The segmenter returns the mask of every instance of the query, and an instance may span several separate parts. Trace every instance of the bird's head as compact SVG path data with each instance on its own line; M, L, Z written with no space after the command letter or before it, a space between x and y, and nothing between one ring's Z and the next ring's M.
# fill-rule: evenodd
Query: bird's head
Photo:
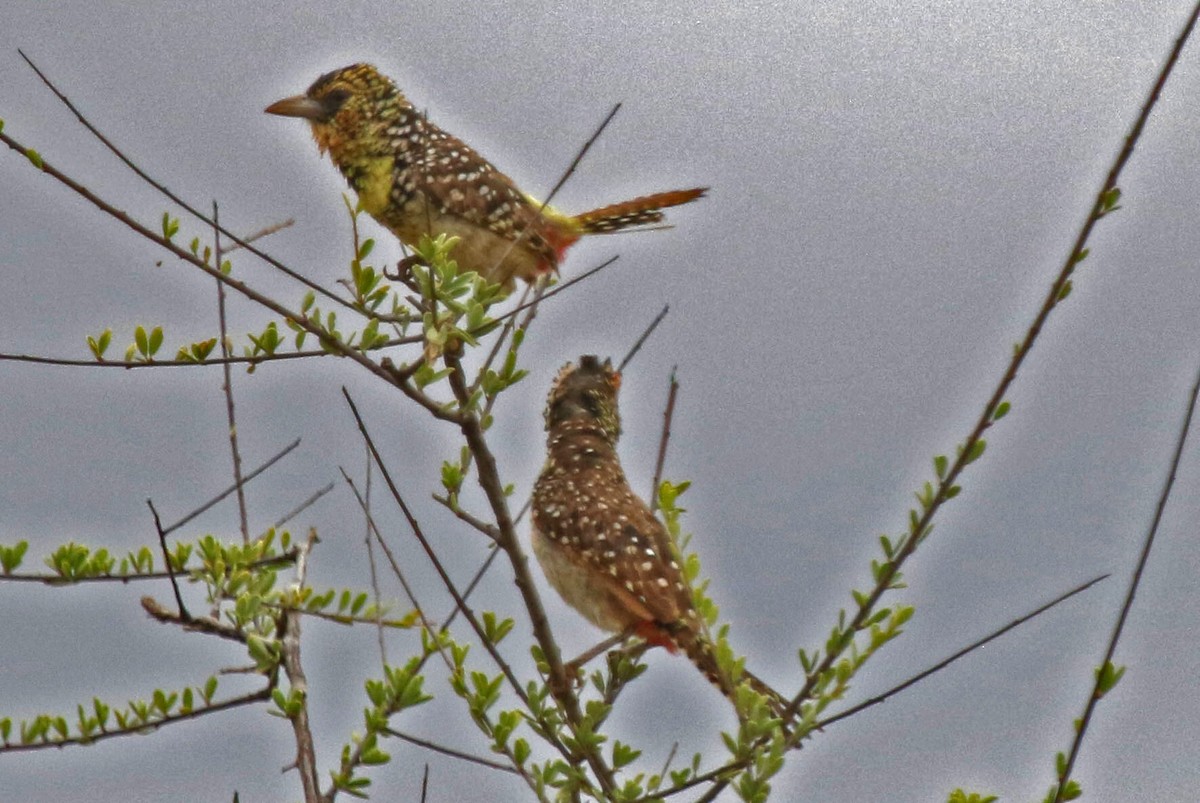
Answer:
M366 152L373 148L390 148L387 130L401 112L411 107L395 84L372 65L360 63L329 72L318 78L304 94L286 98L272 104L264 110L269 114L306 119L311 125L314 137L322 153L329 151L337 162L344 156L377 155Z
M580 358L578 366L569 362L561 369L550 390L545 411L546 430L551 430L565 422L593 422L597 424L611 443L615 444L621 431L617 398L622 376L613 369L611 360L600 361L595 355L585 355Z

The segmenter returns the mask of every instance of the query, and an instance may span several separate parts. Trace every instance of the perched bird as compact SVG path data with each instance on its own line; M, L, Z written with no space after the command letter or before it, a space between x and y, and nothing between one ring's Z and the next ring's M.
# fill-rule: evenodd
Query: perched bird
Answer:
M320 151L328 154L358 195L363 208L408 246L415 246L423 235L451 234L461 239L452 255L462 269L474 271L511 289L515 277L531 282L544 273L556 271L567 249L583 235L606 233L663 221L662 209L701 198L707 188L670 191L632 199L573 216L543 205L518 189L512 181L470 147L427 120L388 77L369 64L355 64L320 76L303 95L283 99L266 108L266 113L308 119Z
M532 492L532 548L550 584L566 602L603 630L634 635L672 652L682 651L713 684L732 700L733 684L721 671L681 572L675 548L663 524L630 488L615 449L621 430L617 399L621 375L594 356L582 356L578 365L566 364L552 385L545 411L548 457ZM785 710L786 701L755 677L745 672L742 679L764 696L777 713Z

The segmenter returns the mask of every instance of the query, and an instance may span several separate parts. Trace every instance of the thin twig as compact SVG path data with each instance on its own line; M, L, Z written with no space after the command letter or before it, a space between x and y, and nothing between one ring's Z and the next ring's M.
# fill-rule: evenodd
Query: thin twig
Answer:
M476 380L471 389L473 393L477 389L516 325L516 316L508 316L504 326L483 363ZM536 284L526 284L518 302L518 307L522 307L529 299L530 293L534 291L535 286L540 289L544 287L540 279ZM530 308L536 309L536 304Z
M18 49L19 54L42 81L72 113L100 142L137 175L155 189L201 221L215 228L238 246L247 250L284 274L339 304L354 309L350 303L318 284L297 273L250 244L250 240L242 238L225 229L190 205L164 185L151 177L130 159L78 110L75 106L49 79L22 50Z
M521 774L518 770L510 766L476 756L389 728L385 728L383 732L391 736L438 753L490 768L514 774Z
M495 526L480 519L464 510L460 505L452 503L448 497L435 493L431 497L452 512L455 516L495 542L498 537L498 532Z
M232 374L231 365L226 361L223 365L223 379L222 390L225 398L229 440L232 456L234 484L238 506L240 526L244 544L249 544L250 538L244 484L241 474L241 458L238 442L235 408L232 386ZM218 308L219 336L222 357L226 360L231 356L227 325L224 284L216 281ZM212 206L212 222L214 242L215 264L218 270L223 270L222 262L223 256L220 234L218 203L214 200Z
M473 591L486 574L496 557L501 553L497 547L493 546L492 550L463 592L463 596L464 600L468 599ZM442 628L443 632L447 630L460 610L456 604L452 611L449 612L445 618L445 623Z
M345 626L351 626L358 624L380 625L390 629L412 629L412 624L403 619L378 619L374 616L369 618L344 614L328 613L321 611L269 603L264 601L261 605L276 610L293 612L303 616L308 616L328 622Z
M289 521L301 512L311 506L322 497L333 489L335 483L331 482L325 486L312 494L299 505L280 518L273 524L273 528L277 529L282 527Z
M587 153L602 134L623 105L618 101L579 150L565 171L551 190L543 203L543 208L552 200L573 174Z
M586 154L597 140L620 109L621 104L617 103L579 150L550 192L541 203L538 209L538 215L523 228L515 239L510 242L507 248L496 261L495 265L500 266L508 257L509 253L525 240L526 236L533 228L557 193L574 173Z
M382 668L386 671L388 663L382 620L382 600L378 580L378 576L372 536L373 524L370 517L372 482L372 459L369 451L364 448L366 460L365 471L366 478L363 499L361 503L365 510L364 515L365 530L364 538L368 556L370 580L375 602L377 629L377 638ZM347 474L342 470L343 476Z
M366 502L345 470L339 467L345 481L350 488L364 513L370 531L374 533L375 538L385 555L406 596L416 612L425 630L432 634L435 627L434 623L427 618L422 607L418 601L401 568L399 562L395 558L374 521L373 517L366 506ZM443 654L443 659L447 664L448 668L453 668L453 664L448 657Z
M512 310L500 316L495 320L503 320L508 317L516 315L523 311L536 306L548 299L587 279L616 262L619 258L618 254L610 258L579 275L559 284L544 292L541 296L519 305Z
M169 534L185 525L198 516L205 512L237 490L240 484L234 484L164 529L164 534ZM240 485L245 485L258 476L299 446L301 439L297 438L278 453L270 458L260 466L241 479Z
M232 625L209 616L186 616L168 610L152 597L144 595L140 600L143 610L152 618L161 623L179 626L187 632L197 632L215 636L241 644L247 644L247 636L243 631Z
M298 703L289 718L292 725L297 749L295 766L300 775L306 803L319 803L321 796L318 770L314 743L308 716L307 701L308 693L307 682L300 657L301 617L293 611L281 611L279 622L281 663L289 683L289 698L296 699ZM296 577L293 584L296 589L302 589L306 581L307 560L317 540L316 531L310 530L308 537L299 555L296 566Z
M669 305L664 305L663 309L656 316L635 342L621 361L617 368L617 374L623 373L627 365L638 352L649 337L669 312Z
M528 706L529 702L524 689L507 661L501 656L493 643L486 636L486 632L466 603L457 587L445 568L398 489L380 455L350 394L343 388L343 394L388 488L408 523L410 529L437 572L447 590L458 604L487 651L496 663L523 704Z
M668 399L664 412L663 429L660 438L653 479L653 486L649 497L651 510L655 511L658 507L659 488L661 484L667 450L671 432L671 426L679 385L677 378L677 366L674 366L670 374Z
M847 718L884 701L942 670L953 663L1001 636L1109 577L1109 573L1094 578L1068 591L1036 609L1017 618L1006 625L952 654L946 658L898 685L879 695L870 698L847 709L817 722L814 728L819 730Z
M658 775L662 778L667 777L667 773L672 762L677 753L679 744L676 740L672 745Z
M1109 577L1106 573L1056 597L1057 598L1018 618L958 651L934 665L883 693L862 702L844 711L815 723L812 730L819 730L887 700L1012 630ZM637 803L646 803L683 792L696 786L722 779L748 766L750 758L730 762L713 770L693 777L683 783L658 793L652 798L643 799Z
M1100 684L1113 658L1127 618L1132 606L1174 483L1200 392L1200 373L1191 390L1185 415L1178 435L1175 449L1161 493L1124 601L1096 675L1096 682L1085 706L1084 712L1077 722L1075 733L1069 753L1058 779L1055 803L1061 801L1096 705L1103 695Z
M246 243L251 243L294 225L295 221L292 217L266 227L243 238ZM226 254L230 253L244 247L239 243L235 241L232 245L226 248Z
M190 621L192 617L184 604L175 574L166 540L166 534L161 524L161 520L152 500L147 498L146 502L152 513L159 542L163 557L164 563L177 604L180 618L185 621Z

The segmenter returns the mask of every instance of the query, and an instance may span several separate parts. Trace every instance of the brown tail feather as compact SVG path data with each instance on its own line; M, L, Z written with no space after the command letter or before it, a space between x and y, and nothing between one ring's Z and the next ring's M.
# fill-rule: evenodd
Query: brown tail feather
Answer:
M682 650L697 668L723 695L732 700L736 691L718 666L711 642L691 628L683 627L673 633L675 645ZM767 704L775 715L781 715L787 709L789 701L763 681L748 671L743 670L738 683L746 683L756 692L766 698Z
M708 187L657 193L613 204L576 215L574 219L579 225L584 233L591 234L612 233L629 227L660 223L664 218L663 209L687 203L704 196Z

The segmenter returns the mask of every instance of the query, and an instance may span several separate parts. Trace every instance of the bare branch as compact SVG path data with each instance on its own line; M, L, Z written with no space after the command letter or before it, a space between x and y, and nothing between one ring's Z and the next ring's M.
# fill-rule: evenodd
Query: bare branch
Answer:
M638 352L649 337L669 312L669 305L665 305L639 337L624 357L618 366L617 373L621 375L627 365Z
M331 482L325 486L312 494L298 506L287 513L276 521L272 526L277 529L282 527L289 521L301 512L311 506L322 497L333 489L335 483Z
M1124 601L1110 637L1104 656L1096 675L1095 684L1074 730L1075 734L1066 761L1062 766L1058 779L1055 803L1061 801L1093 713L1105 690L1100 685L1107 675L1127 618L1132 606L1174 483L1200 392L1200 373L1191 390L1185 415L1180 428L1175 449L1161 493Z
M301 617L294 612L285 610L279 618L281 662L289 683L289 696L294 694L300 701L294 713L289 716L297 746L296 768L300 775L306 803L320 803L321 796L315 750L307 709L307 683L300 657ZM316 531L312 529L298 557L294 585L297 589L304 587L306 580L307 561L317 540Z
M250 244L250 238L244 239L219 226L215 220L207 217L159 182L152 178L129 158L92 124L31 60L24 52L18 49L19 54L42 81L85 127L90 132L121 161L148 184L201 221L208 224L226 236L238 246L247 250L281 272L338 304L353 309L350 303L316 283L297 273Z
M520 774L518 770L510 766L479 757L414 736L386 727L383 732L389 735L423 748L445 755L490 768L514 774Z
M191 621L192 618L183 601L175 575L166 541L166 535L161 524L161 520L152 500L147 499L147 504L151 510L165 566L177 604L180 618L185 622Z
M250 243L268 236L289 227L293 226L295 221L292 217L266 227L243 238L245 242ZM243 247L240 243L235 242L226 249L226 253L230 253Z
M434 623L426 617L424 610L418 601L401 568L376 525L372 516L366 506L366 502L358 491L353 481L344 470L340 469L347 484L355 496L364 512L370 531L374 533L376 541L384 552L394 574L397 578L410 603L420 619L423 627L428 633L432 634L435 627ZM444 653L438 644L438 651L449 669L453 670L453 662Z
M232 373L230 364L226 361L223 365L223 379L222 390L225 398L229 440L231 448L234 478L243 543L248 544L250 540L244 484L241 475L241 458L238 442L235 409L232 386ZM222 357L227 359L231 356L227 325L224 286L219 280L216 284L218 306L219 340ZM212 207L212 222L214 242L214 262L218 270L222 270L223 253L220 239L219 210L218 205L214 199Z
M365 465L366 485L364 495L360 503L364 509L365 525L364 539L367 550L370 580L375 602L377 629L377 639L381 661L381 666L385 671L388 663L382 620L382 601L378 579L378 575L372 536L374 525L370 516L370 504L372 485L372 459L368 449L364 449L366 458ZM347 476L343 469L343 476Z
M478 518L464 510L460 505L452 503L448 497L438 494L433 494L432 498L444 506L458 518L487 537L494 542L498 539L499 534L495 526Z
M393 497L408 523L411 530L447 589L476 633L485 649L505 676L514 692L527 708L529 703L525 690L508 663L500 654L471 610L426 537L400 492L368 432L356 406L348 391L343 387L343 392L358 426Z
M658 507L659 488L661 484L667 450L671 432L671 424L679 387L679 383L676 376L677 366L672 368L669 380L669 390L667 402L664 412L663 430L660 439L653 478L653 486L649 496L651 510L655 511Z
M1111 576L1104 574L1074 588L1032 611L1021 616L995 631L963 648L925 670L883 693L873 697L837 714L820 720L815 727L818 731L882 702L940 671L953 663L1028 621L1044 613L1061 603Z
M243 478L240 484L236 483L220 493L176 522L164 528L164 535L172 533L211 508L227 497L241 486L247 484L299 446L301 439L297 438L278 453L270 458L260 466Z

